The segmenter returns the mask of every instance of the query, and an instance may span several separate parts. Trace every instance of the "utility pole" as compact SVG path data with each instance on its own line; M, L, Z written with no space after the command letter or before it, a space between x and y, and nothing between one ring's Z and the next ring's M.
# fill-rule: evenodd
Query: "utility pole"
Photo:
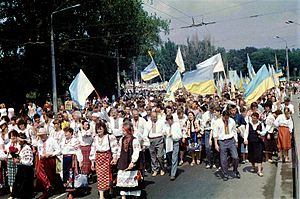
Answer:
M136 70L135 59L134 57L132 61L133 67L133 90L134 96L136 93L136 84L135 86L136 80Z
M121 96L120 80L120 73L119 58L118 49L116 49L115 52L116 57L117 61L117 84L118 98Z

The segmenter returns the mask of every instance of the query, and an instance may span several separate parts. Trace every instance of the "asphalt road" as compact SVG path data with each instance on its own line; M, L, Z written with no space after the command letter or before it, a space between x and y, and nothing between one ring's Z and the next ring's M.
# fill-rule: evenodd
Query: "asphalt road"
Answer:
M219 173L212 169L206 169L204 164L192 167L186 164L179 168L179 175L175 181L169 181L169 175L153 177L150 176L145 178L146 186L145 190L143 192L143 198L156 199L176 199L210 198L219 199L230 198L230 199L237 198L253 198L257 199L264 198L268 199L273 197L275 182L275 178L277 167L277 165L268 163L264 163L264 177L260 177L255 173L250 173L251 164L240 165L239 170L241 174L241 179L230 178L229 180L225 182L219 177ZM96 183L91 185L91 192L90 194L80 198L90 199L99 197L96 188ZM66 198L65 194L52 197L53 198ZM115 197L120 199L120 196Z

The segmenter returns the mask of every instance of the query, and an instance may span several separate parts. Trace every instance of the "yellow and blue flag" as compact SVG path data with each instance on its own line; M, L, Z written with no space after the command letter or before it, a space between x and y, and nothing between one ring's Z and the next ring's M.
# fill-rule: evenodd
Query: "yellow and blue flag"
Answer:
M259 97L261 97L264 92L273 87L274 87L274 83L272 77L269 73L268 69L267 69L266 65L263 65L257 73L257 74L246 88L244 95L246 103L249 104L256 101Z
M214 94L215 90L215 86L213 74L214 67L213 66L209 66L209 67L198 68L198 69L192 71L186 72L183 76L183 84L187 91L193 94L199 94L203 95L210 94Z
M143 81L148 81L158 76L160 76L160 74L156 65L152 57L152 60L150 64L141 72L141 77Z
M178 89L183 87L182 81L180 73L180 69L178 67L178 71L177 69L176 71L170 79L169 81L166 89L168 93L170 92L174 92Z

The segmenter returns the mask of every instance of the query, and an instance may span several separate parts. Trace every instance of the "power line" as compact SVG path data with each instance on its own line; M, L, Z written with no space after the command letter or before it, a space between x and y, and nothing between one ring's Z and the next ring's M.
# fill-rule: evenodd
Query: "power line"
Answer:
M146 6L152 9L162 13L170 17L172 18L170 19L174 19L181 22L185 24L189 24L189 23L185 21L180 19L181 18L175 17L169 14L154 7L147 4L143 4Z
M193 17L189 15L184 12L173 6L171 6L171 5L166 3L161 0L158 0L158 1L167 6L176 10L177 11L190 18L191 18Z

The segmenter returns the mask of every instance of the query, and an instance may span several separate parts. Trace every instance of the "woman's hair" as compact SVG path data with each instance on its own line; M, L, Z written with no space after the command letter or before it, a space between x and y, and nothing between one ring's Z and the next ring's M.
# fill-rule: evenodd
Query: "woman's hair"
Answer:
M22 120L19 120L17 125L18 125L19 128L21 126L19 125L24 125L26 129L27 122L26 124L25 120L21 119Z
M166 118L166 120L173 120L173 116L171 115L167 115Z
M258 107L258 106L257 102L253 102L252 104L251 102L250 108L252 109L256 107L257 109Z
M102 127L104 130L104 135L109 134L109 132L108 132L106 124L104 122L100 121L101 122L96 123L96 128L95 126L96 130L95 128L97 134L97 129L100 129Z
M18 132L15 130L13 130L9 132L8 135L8 136L10 140L12 136L17 137L18 137Z
M259 114L257 112L253 112L251 116L252 117L254 117L259 118Z
M290 109L287 107L284 108L284 113L291 113Z
M66 127L62 130L65 132L70 132L73 136L74 130L73 129L69 127Z

